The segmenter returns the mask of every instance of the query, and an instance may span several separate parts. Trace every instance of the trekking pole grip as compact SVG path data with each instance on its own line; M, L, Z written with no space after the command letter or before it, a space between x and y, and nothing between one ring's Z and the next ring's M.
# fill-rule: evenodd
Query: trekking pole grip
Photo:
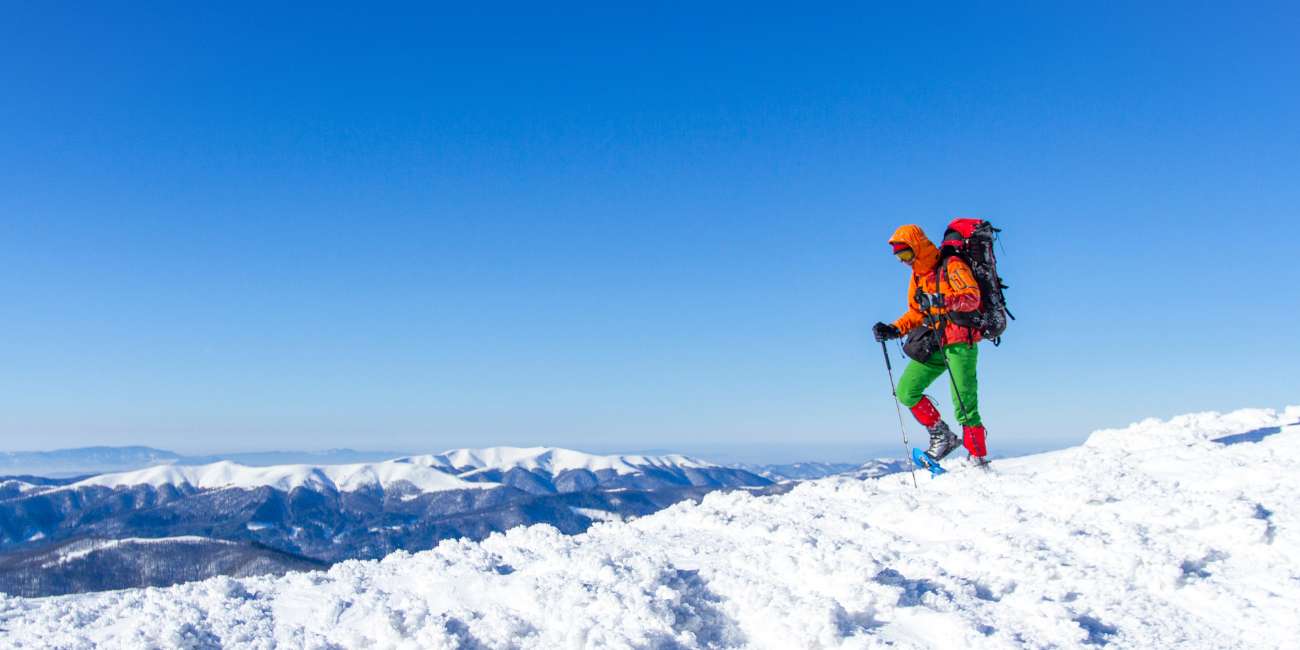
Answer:
M892 364L887 350L887 346L885 341L880 341L882 348L882 352L884 355L887 367L887 368L892 373Z

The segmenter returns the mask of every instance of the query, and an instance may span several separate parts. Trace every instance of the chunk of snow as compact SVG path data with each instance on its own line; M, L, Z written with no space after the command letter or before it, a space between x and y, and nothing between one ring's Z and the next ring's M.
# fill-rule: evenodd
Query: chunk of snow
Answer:
M1206 412L1183 415L1164 421L1154 418L1150 418L1121 429L1110 429L1093 432L1084 444L1091 449L1105 448L1133 452L1194 443L1207 443L1232 434L1239 434L1293 424L1300 419L1300 413L1296 413L1296 407L1290 407L1281 413L1271 409L1242 409L1230 413Z

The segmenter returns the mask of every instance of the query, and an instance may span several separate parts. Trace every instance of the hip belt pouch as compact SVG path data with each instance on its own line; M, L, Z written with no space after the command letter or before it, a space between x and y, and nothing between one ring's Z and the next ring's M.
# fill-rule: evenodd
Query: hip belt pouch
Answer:
M925 326L919 326L910 330L903 345L903 351L910 358L923 363L929 360L940 348L940 344L938 332Z

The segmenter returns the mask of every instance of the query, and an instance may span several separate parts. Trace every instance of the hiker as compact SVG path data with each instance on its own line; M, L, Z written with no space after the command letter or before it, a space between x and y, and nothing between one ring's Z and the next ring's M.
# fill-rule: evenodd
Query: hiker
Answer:
M945 371L949 371L956 419L963 427L963 443L973 460L982 464L987 453L985 442L986 433L978 411L977 376L978 343L982 339L980 327L958 324L977 320L981 304L981 290L969 265L957 255L951 253L962 244L958 233L953 242L944 241L944 255L927 237L919 226L905 225L897 229L889 241L897 258L912 269L908 292L908 311L891 324L877 323L873 328L874 339L881 341L908 336L905 352L912 358L898 382L897 398L929 432L930 444L925 453L935 465L957 447L957 437L943 420L933 401L922 392Z

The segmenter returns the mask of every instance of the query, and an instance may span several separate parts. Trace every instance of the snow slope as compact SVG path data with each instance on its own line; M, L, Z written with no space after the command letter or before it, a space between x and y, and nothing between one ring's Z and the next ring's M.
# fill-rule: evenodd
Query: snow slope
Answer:
M1011 648L1079 648L1105 644L1127 648L1295 648L1300 629L1300 406L1281 411L1247 410L1224 415L1205 413L1095 433L1083 447L996 462L989 473L957 464L950 474L912 486L908 473L861 481L841 476L802 484L785 495L757 497L742 491L709 494L700 505L682 504L635 521L598 524L585 534L565 537L546 525L514 529L479 543L445 542L434 550L276 578L216 579L174 587L30 600L0 596L0 643L26 648L240 647L521 648Z

